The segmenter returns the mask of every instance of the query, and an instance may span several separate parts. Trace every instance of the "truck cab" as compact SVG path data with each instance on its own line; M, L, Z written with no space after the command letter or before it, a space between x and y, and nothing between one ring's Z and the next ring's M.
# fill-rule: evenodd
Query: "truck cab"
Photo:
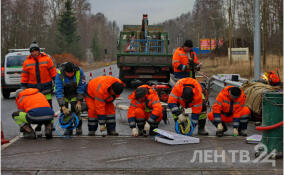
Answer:
M148 20L147 15L143 15L142 25L124 25L123 30L120 34L118 45L117 64L119 68L119 78L127 84L128 84L133 80L138 79L144 82L151 80L155 80L163 82L168 82L170 78L170 73L172 58L172 54L169 53L168 46L169 43L168 38L168 33L164 32L162 26L156 25L148 25Z

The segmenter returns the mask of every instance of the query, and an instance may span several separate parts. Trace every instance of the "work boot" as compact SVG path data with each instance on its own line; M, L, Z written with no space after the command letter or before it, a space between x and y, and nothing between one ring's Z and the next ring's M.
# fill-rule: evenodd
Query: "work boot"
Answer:
M247 131L246 130L243 130L239 131L239 136L247 136Z
M42 133L41 128L42 130L42 125L40 124L38 124L35 129L35 133L37 137L42 137Z
M150 126L149 135L151 136L155 136L159 133L154 132L153 130L159 127L154 127Z
M50 122L49 124L45 124L45 133L46 139L51 139L52 137L52 125Z
M82 135L82 120L80 120L79 123L78 127L76 129L76 134L77 136Z
M206 118L204 119L198 120L198 135L208 135L208 132L205 130Z
M73 134L73 130L69 129L65 129L64 134L66 136L71 136Z
M33 129L29 124L25 124L25 125L21 127L20 131L24 133L23 134L24 138L29 139L36 139L36 137L35 133Z
M107 133L107 135L112 136L119 136L119 134L115 131L111 131Z
M97 131L89 131L88 134L88 136L95 136L96 135L95 132Z
M216 136L221 137L225 134L223 133L227 131L227 125L226 127L225 123L222 122L223 130L222 131L218 131L217 129L216 133ZM213 123L216 127L217 128L218 124L214 123Z
M139 136L142 136L147 137L147 132L143 129L139 129L138 133L139 131Z

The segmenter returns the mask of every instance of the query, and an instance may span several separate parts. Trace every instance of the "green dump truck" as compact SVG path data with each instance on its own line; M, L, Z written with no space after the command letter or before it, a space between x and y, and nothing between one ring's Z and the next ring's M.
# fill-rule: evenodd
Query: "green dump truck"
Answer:
M144 82L151 80L155 80L163 82L168 82L170 78L170 74L172 54L169 53L168 46L169 42L168 38L168 34L164 32L162 26L156 25L152 25L148 26L148 22L147 15L143 15L142 25L124 25L123 30L120 34L120 37L118 45L117 64L119 68L119 78L127 84L128 84L133 80L138 79Z

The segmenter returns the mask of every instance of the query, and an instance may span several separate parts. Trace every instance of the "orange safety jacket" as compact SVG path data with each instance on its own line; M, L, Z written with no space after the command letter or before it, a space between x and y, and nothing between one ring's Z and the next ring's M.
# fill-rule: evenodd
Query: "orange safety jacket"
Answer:
M57 73L56 68L50 57L46 54L44 53L40 53L40 55L36 58L34 58L30 55L28 55L26 60L24 61L22 74L21 75L21 82L22 86L29 88L36 88L40 90L40 91L47 90L52 90L52 78L56 78L55 77Z
M19 93L19 95L16 99L16 103L18 107L18 109L23 110L26 112L28 112L33 109L39 108L46 109L46 107L51 109L50 106L50 105L45 96L41 93L40 93L38 89L32 88L28 88Z
M177 82L173 88L169 96L168 102L168 106L171 110L173 114L177 113L179 110L179 105L180 105L184 108L192 108L192 119L195 123L197 121L202 110L202 101L203 103L202 96L202 88L198 81L192 78L184 78L177 81ZM182 98L183 90L184 87L191 87L193 90L194 97L192 102L188 104L186 104L185 100Z
M123 84L125 88L125 84L119 79L111 76L99 76L89 81L88 85L87 86L87 95L94 100L95 107L94 109L99 118L100 118L100 115L115 114L115 112L114 105L112 111L106 111L106 104L111 103L116 99L114 98L118 98L120 95L111 96L108 90L111 86L113 83L118 82Z
M269 84L273 86L276 86L280 85L280 79L277 74L273 71L269 71L268 76Z
M230 94L229 89L233 87L234 86L227 86L219 93L213 106L213 109L214 121L218 123L221 122L221 114L228 117L233 117L233 125L234 127L238 127L241 115L242 115L242 111L245 106L246 95L244 93L242 89L240 97L234 100L231 100L230 98Z
M163 115L163 108L160 102L159 97L156 91L149 86L147 85L142 85L137 88L146 88L148 89L148 93L146 95L146 102L144 103L139 103L135 98L136 91L129 95L128 99L132 100L131 101L128 111L128 121L130 125L131 128L136 126L136 121L135 110L138 108L142 109L143 111L151 113L151 115L148 120L151 123L155 122L155 121Z
M190 56L189 58L189 53L186 53L182 47L180 47L176 49L173 55L172 63L173 69L174 67L174 72L188 72L192 71L190 69L186 69L186 65L189 65L189 60L192 60L194 63L199 64L198 60L197 55L192 49L190 52Z

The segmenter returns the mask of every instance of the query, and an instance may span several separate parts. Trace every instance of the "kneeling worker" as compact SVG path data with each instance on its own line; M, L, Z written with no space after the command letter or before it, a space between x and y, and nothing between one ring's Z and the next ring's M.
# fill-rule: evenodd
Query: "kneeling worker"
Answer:
M138 137L136 136L141 135L147 136L146 135L147 130L149 130L149 135L155 135L153 129L158 128L159 121L160 122L163 118L163 108L160 102L159 97L156 91L149 86L147 85L141 85L131 94L127 97L131 100L130 106L128 112L128 120L130 127L132 130L132 136ZM137 131L136 124L138 128L138 130Z
M40 93L38 89L32 88L28 88L24 90L19 88L16 92L16 103L19 110L19 111L13 113L12 116L15 121L20 127L20 131L23 132L25 138L35 139L36 137L35 133L33 129L30 124L44 124L45 126L45 135L47 139L52 138L52 126L51 122L53 118L54 112L45 96L41 93Z
M208 117L216 127L217 128L216 135L220 137L227 131L227 127L226 127L225 123L233 123L234 132L234 136L240 135L241 136L247 136L246 130L247 130L248 119L249 119L251 113L248 107L244 106L246 98L245 94L244 93L240 88L232 86L227 86L219 93L213 106L213 111L208 114Z
M168 102L168 106L170 109L174 119L176 123L178 119L180 122L184 122L187 116L183 115L183 110L186 108L192 108L192 112L191 117L193 125L196 126L198 121L198 134L201 135L208 135L208 134L205 129L206 119L206 118L199 119L200 115L202 111L203 98L202 93L202 88L198 81L192 78L184 78L177 81L177 82L173 88L170 95L169 96Z

